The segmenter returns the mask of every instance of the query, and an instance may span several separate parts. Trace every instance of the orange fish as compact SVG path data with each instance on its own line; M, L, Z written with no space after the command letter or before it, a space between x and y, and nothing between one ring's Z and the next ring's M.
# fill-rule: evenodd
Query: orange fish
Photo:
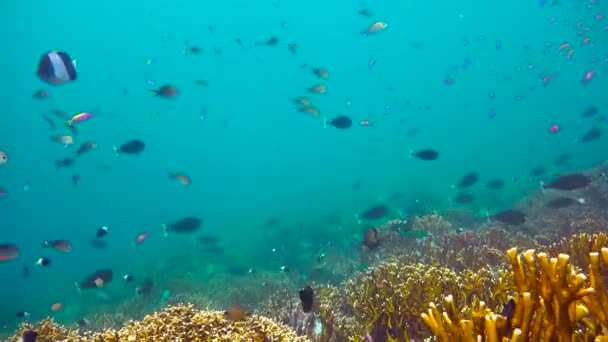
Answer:
M244 320L249 314L245 309L239 306L232 306L227 309L224 313L225 318L232 321L237 321Z
M373 24L372 24L369 28L361 33L365 36L372 34L375 34L384 31L387 27L388 25L384 22L377 22Z
M306 89L309 91L307 92L321 94L325 94L327 93L327 89L326 86L322 85L315 85L315 86Z
M52 247L60 251L65 252L69 252L71 249L71 245L68 241L64 240L56 240L52 241L44 241L43 246L43 248Z
M299 112L300 112L312 115L316 117L320 116L320 112L317 108L310 106L305 106L301 108L300 107Z
M58 303L53 304L50 309L52 310L50 311L56 312L62 309L63 308L63 304L60 302L56 302Z
M175 180L179 181L182 185L187 186L191 185L191 179L186 175L182 173L175 173L169 172L169 174L170 178Z
M326 70L318 68L313 68L312 70L313 74L320 78L327 80L329 78L329 74Z
M308 99L304 97L299 97L301 98L296 98L292 100L294 104L298 105L309 106L311 105L311 101Z
M74 144L74 137L65 135L67 136L52 135L50 138L51 140L59 143L67 147Z

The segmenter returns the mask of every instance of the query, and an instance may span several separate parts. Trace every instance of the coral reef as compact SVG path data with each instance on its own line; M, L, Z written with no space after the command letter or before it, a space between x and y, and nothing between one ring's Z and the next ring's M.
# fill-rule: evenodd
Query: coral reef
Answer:
M455 299L451 296L446 297L446 310L442 315L436 305L431 302L429 311L420 316L439 341L453 341L482 339L488 341L510 340L515 341L575 341L608 340L608 290L604 284L604 278L608 262L608 248L601 248L600 252L589 252L589 270L588 275L576 272L570 263L570 257L566 254L560 254L555 258L551 258L545 253L537 253L533 250L527 250L521 255L513 248L507 252L511 267L511 273L516 287L515 306L513 311L504 315L497 314L482 303L470 313L471 319L463 319Z
M457 293L456 302L463 306L481 300L490 303L502 303L512 291L513 287L506 272L488 269L458 273L448 268L431 266L422 264L408 264L397 260L383 263L366 271L346 283L348 301L356 321L365 328L373 340L385 340L389 337L396 341L405 341L421 338L424 331L422 322L419 315L426 309L427 303L442 298L445 293Z
M142 321L132 321L119 330L110 329L102 332L88 333L79 336L75 331L69 331L50 320L45 320L34 326L23 324L17 333L9 341L17 341L27 329L38 332L40 341L103 341L107 342L120 341L185 341L189 340L204 341L306 341L305 337L297 337L294 332L287 327L263 316L251 316L239 321L233 321L226 319L223 312L217 311L198 311L191 305L180 305L170 307L145 317Z
M448 233L452 228L452 224L445 219L440 215L436 213L428 214L422 216L418 216L414 218L412 223L412 227L416 229L422 230L434 236L440 236Z
M600 252L601 248L608 246L608 235L605 233L589 234L585 233L581 233L564 238L551 244L547 247L540 249L551 255L556 255L564 253L570 255L570 264L576 266L579 270L586 269L590 263L589 254L593 252Z

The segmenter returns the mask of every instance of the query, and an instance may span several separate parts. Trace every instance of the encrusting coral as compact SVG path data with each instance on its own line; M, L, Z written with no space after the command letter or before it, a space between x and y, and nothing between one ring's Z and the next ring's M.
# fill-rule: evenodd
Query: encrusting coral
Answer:
M15 342L22 336L24 331L32 330L38 333L39 341L102 341L106 342L123 341L252 341L278 341L276 342L306 341L305 337L297 337L291 329L268 318L254 315L239 321L228 320L221 311L198 311L191 305L176 305L147 316L141 321L132 321L117 331L112 329L102 332L86 334L79 336L77 332L68 330L58 325L51 320L45 320L34 326L23 324L17 333L8 341Z
M592 341L604 341L608 339L608 292L602 274L602 268L608 267L608 248L603 247L599 252L589 252L589 274L577 273L570 263L570 257L566 254L560 254L555 258L551 258L545 253L537 253L533 250L527 250L521 256L514 247L506 252L511 266L511 274L516 287L515 306L512 312L501 315L486 307L483 302L470 313L470 319L463 319L454 298L450 296L446 297L446 309L442 314L432 301L428 313L423 313L421 317L439 341L472 341L480 339L491 342L498 341Z

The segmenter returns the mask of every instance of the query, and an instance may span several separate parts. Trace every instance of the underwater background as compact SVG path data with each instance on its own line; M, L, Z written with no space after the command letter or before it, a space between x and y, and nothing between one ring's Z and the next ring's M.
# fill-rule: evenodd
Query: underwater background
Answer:
M50 315L63 324L112 310L122 303L141 300L135 291L144 279L151 279L155 287L142 312L154 310L184 288L231 287L237 279L264 288L261 276L287 278L300 287L309 282L338 282L351 274L314 273L319 255L329 253L357 260L364 229L392 218L457 208L465 210L481 225L492 214L509 208L541 188L538 177L529 177L532 169L543 166L547 177L594 167L606 159L606 136L583 143L580 138L595 127L604 128L603 117L608 109L608 23L603 0L546 2L530 1L489 2L461 1L225 1L75 1L21 0L0 3L3 69L0 149L10 158L0 169L0 188L7 192L0 200L0 242L19 246L19 258L0 263L0 319L4 333L11 333L22 319L14 314L26 310L34 321ZM68 84L50 87L35 76L39 57L52 50L67 51L77 62L78 78ZM95 117L79 124L74 146L64 147L48 138L52 131L41 115L57 120L57 132L68 132L51 110L74 114L91 111ZM481 180L471 190L473 203L455 203L453 186L468 172L478 172ZM74 285L99 269L112 269L115 278L101 289L79 292ZM162 235L161 225L191 216L204 220L197 233ZM57 168L54 162L70 156L85 141L94 141L98 147L70 167ZM113 147L138 138L147 144L141 155L114 155ZM319 118L299 112L291 99L306 96L320 111ZM357 216L376 205L385 205L389 212L378 221L360 221ZM149 91L167 83L180 90L176 99L159 98ZM68 239L73 249L68 253L41 247L44 240ZM441 156L433 162L410 157L410 150L436 149ZM341 114L352 118L353 126L346 130L322 124ZM105 248L90 246L100 226L109 226ZM187 174L193 183L186 187L168 176L171 171ZM367 35L360 34L377 21L388 23L385 31ZM481 183L498 178L506 180L500 191L486 189ZM309 94L306 89L318 84L327 85L327 94ZM330 79L321 81L310 68L327 69ZM41 256L53 260L47 268L34 265ZM51 92L47 98L31 97L40 88ZM599 113L587 118L582 114L592 106ZM555 159L566 154L570 159L556 166ZM53 313L50 306L61 301L63 309ZM135 243L141 233L150 234L142 244ZM201 236L217 238L210 247ZM217 301L216 309L236 304ZM121 280L124 274L133 275L133 283ZM589 82L581 82L590 71L595 72ZM266 44L270 37L279 38L276 45ZM550 133L552 125L559 125L559 132ZM298 44L294 54L287 45ZM356 12L369 8L369 16Z

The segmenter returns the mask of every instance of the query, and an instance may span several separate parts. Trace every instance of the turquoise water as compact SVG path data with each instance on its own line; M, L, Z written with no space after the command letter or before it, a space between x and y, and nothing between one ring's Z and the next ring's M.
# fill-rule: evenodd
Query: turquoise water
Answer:
M357 223L355 216L374 204L388 203L392 218L421 200L427 210L441 210L456 206L448 199L456 193L450 188L467 172L478 171L483 182L498 177L507 180L506 188L492 193L478 185L472 192L478 200L468 207L477 215L506 209L539 185L526 179L531 169L542 164L550 175L587 168L604 161L607 138L584 144L574 142L597 123L595 118L581 119L581 112L593 104L603 116L608 110L606 92L608 65L608 20L594 17L607 12L606 4L575 1L543 6L536 1L480 2L373 1L365 5L355 1L147 1L71 1L25 0L0 3L0 28L3 33L3 70L0 150L6 152L10 162L0 167L0 186L9 194L0 200L0 243L17 243L21 253L17 259L0 264L0 322L10 330L16 325L15 312L28 310L35 319L51 314L67 323L93 310L81 311L82 300L73 285L99 268L112 268L115 279L102 290L117 301L134 296L134 289L148 275L162 285L159 269L174 268L176 273L200 273L212 264L218 275L236 266L274 271L292 259L291 269L308 268L301 259L314 259L314 252L297 259L289 247L305 241L321 251L327 243L349 246L366 227ZM77 62L79 73L77 81L56 87L45 85L34 75L40 55L54 49L68 52ZM60 109L72 115L91 110L96 117L79 125L75 146L66 148L49 141L49 125L40 118L51 109ZM323 121L297 112L289 99L307 95L328 119L341 114L354 118L351 130L323 129ZM159 225L193 215L205 220L200 233L162 238ZM98 143L98 149L79 159L73 168L56 169L53 162L66 157L87 139ZM139 156L113 156L112 147L132 139L145 140L146 150ZM175 85L181 92L176 100L153 98L147 81ZM196 239L200 234L218 236L224 253L202 253ZM441 154L438 161L428 162L408 158L408 151L434 147ZM109 225L108 249L93 249L88 243L101 225ZM74 248L67 254L40 248L43 240L68 239ZM378 20L389 24L385 31L365 38L359 33ZM192 186L184 188L168 177L168 172L184 172L192 178ZM318 80L303 64L329 70L329 81ZM555 168L551 162L565 151L573 156L567 165ZM306 94L305 89L316 84L327 84L327 95ZM201 56L182 54L185 43L202 47ZM36 268L34 261L45 255L54 261L48 268ZM50 99L31 99L39 88L51 90ZM575 52L570 60L557 48L567 42ZM277 47L256 46L274 35L280 39ZM119 277L131 272L138 281L126 285ZM64 302L64 310L53 314L49 309L54 302ZM559 74L544 87L539 74ZM580 82L589 69L596 75L586 86ZM134 238L146 231L151 236L139 246ZM552 124L560 124L562 131L554 135L547 133ZM293 56L286 47L290 42L301 46ZM357 15L360 8L370 8L373 17ZM193 83L201 78L210 82L206 89ZM29 266L31 277L22 277L22 266ZM279 218L275 226L264 225L269 218ZM72 175L80 175L80 185L72 185ZM375 124L372 128L359 125L365 119ZM421 130L415 137L406 133L415 127ZM388 200L394 192L403 195L400 200ZM371 70L367 67L371 57L377 61ZM592 29L583 35L576 33L587 26ZM236 38L243 40L244 49L235 44Z

